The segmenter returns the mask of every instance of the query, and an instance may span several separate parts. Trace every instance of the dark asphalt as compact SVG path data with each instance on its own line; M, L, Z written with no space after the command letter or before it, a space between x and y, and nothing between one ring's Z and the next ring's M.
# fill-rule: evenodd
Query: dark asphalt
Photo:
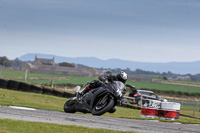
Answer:
M139 120L120 118L116 118L100 116L96 116L79 114L72 114L61 112L56 111L40 110L30 110L14 109L9 107L1 106L0 107L0 118L28 121L37 122L44 122L61 124L83 126L93 128L102 128L114 130L127 131L143 132L154 133L200 133L200 125L190 124L170 123L164 122L160 122L153 120Z

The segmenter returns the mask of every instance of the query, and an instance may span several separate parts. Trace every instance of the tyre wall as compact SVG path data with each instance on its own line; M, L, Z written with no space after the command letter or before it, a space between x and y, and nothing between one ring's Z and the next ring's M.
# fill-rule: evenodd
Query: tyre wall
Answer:
M142 106L141 111L141 117L144 118L155 118L171 120L178 120L179 118L180 107L180 103L170 102L162 102L154 100L150 100L149 98L149 104L147 107L144 103Z
M18 90L28 92L30 92L30 89L31 85L26 83L20 82L18 89Z
M8 80L2 79L0 79L0 88L2 88L6 89L7 88Z
M8 82L7 89L16 90L18 90L20 83L20 82L12 80L9 80Z
M17 90L19 91L30 92L44 94L56 96L61 97L65 97L67 98L72 97L75 95L67 92L66 92L53 88L44 86L42 87L35 85L34 85L27 83L17 81L13 80L0 79L0 88L8 89L13 90Z
M39 87L35 85L31 85L30 88L30 92L38 93L42 93L43 91L43 87Z

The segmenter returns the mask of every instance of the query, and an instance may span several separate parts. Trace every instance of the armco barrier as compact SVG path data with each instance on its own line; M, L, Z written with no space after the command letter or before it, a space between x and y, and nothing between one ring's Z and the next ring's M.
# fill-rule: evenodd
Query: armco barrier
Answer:
M0 79L0 88L2 88L6 89L7 88L8 80L4 79Z
M20 82L12 80L9 80L8 82L7 89L15 90L19 90L18 89Z

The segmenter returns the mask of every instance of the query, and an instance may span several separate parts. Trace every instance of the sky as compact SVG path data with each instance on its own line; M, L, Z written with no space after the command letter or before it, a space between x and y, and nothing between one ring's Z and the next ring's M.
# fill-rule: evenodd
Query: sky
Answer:
M51 54L59 56L72 57L95 57L106 60L115 58L125 60L143 62L191 62L200 60L200 0L36 0L0 0L0 56L6 56L10 59L14 59L28 53L34 53Z

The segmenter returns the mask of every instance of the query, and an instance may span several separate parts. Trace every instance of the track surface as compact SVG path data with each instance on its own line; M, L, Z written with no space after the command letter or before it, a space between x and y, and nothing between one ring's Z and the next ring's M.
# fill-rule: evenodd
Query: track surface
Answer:
M142 132L155 133L200 133L200 125L190 124L184 124L172 123L162 122L147 120L137 120L131 119L117 118L98 116L87 115L77 114L71 114L62 112L54 111L43 110L35 109L37 110L32 109L28 109L24 108L20 109L12 108L10 107L0 106L0 118L29 121L36 122L44 122L61 124L72 125L82 126L94 128L102 128L114 130Z

